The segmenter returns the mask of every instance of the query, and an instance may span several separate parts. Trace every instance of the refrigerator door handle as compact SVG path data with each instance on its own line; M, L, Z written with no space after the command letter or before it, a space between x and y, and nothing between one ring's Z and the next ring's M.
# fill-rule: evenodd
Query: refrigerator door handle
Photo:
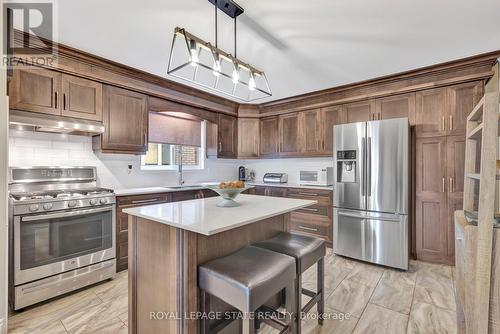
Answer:
M366 195L366 174L365 167L364 169L362 165L360 176L361 178L361 194L364 198ZM364 136L362 139L361 156L364 157L366 153L366 139Z
M338 215L343 216L368 220L376 220L383 221L396 222L400 222L400 218L398 217L393 218L387 217L379 217L373 216L363 215L352 213L343 212L339 211L338 214Z
M367 161L366 165L367 165L366 171L367 179L366 181L367 185L367 196L371 197L371 171L372 147L372 138L368 136L367 143Z

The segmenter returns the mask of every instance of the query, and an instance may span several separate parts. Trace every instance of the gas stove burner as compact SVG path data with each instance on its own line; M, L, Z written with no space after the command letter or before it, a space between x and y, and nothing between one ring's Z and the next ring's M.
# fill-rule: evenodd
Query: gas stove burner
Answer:
M63 192L65 193L60 193L55 196L57 198L62 198L77 197L82 196L85 194L78 192L71 193L67 192Z
M48 199L52 199L53 197L49 195L32 195L28 194L26 195L13 195L15 199L22 201L27 200L39 200Z

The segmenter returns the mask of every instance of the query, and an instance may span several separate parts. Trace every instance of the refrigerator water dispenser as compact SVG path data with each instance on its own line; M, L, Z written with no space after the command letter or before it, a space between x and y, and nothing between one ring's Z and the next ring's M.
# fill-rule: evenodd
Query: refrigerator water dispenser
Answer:
M337 151L337 176L338 182L345 183L356 183L356 150L351 150L349 151Z

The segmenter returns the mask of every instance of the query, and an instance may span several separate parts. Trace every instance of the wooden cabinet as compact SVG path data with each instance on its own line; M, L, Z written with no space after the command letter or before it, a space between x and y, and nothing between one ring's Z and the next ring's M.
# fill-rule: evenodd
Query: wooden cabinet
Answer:
M209 158L217 158L218 148L218 127L217 123L207 121L206 124L206 157Z
M260 119L260 157L274 157L278 155L278 148L279 134L278 136L279 126L278 117L271 117L267 118Z
M253 194L258 195L265 196L280 197L286 197L287 195L287 188L283 187L269 186L255 186Z
M255 158L259 157L259 151L260 129L260 122L258 118L238 118L238 158Z
M409 94L404 94L386 97L375 100L375 108L372 114L371 119L375 120L379 120L395 118L399 118L408 117L410 125L415 125L415 93L411 93Z
M344 105L346 123L364 122L371 120L375 109L375 105L373 101L363 101L361 102L350 103Z
M446 89L447 93L447 105L448 109L447 112L448 116L446 120L447 124L447 135L460 135L465 136L465 129L466 119L468 115L479 101L483 95L483 81L480 82L470 82L451 86Z
M302 139L301 122L301 113L290 113L290 114L279 115L279 152L280 156L298 156L302 150L303 143Z
M321 112L320 108L313 110L305 111L301 113L302 120L303 134L303 140L302 151L304 155L312 154L313 155L322 151L322 135Z
M416 244L417 258L422 260L450 264L454 263L454 211L462 208L463 198L463 188L465 153L465 139L461 136L425 138L417 139L416 152Z
M237 119L236 117L224 114L219 114L218 119L218 158L237 158Z
M61 73L41 68L30 67L13 69L12 78L9 87L9 98L10 108L19 110L50 114L60 115L61 111Z
M128 196L118 196L116 200L117 204L116 211L116 252L117 272L128 269L128 215L123 212L124 209L145 205L165 203L170 201L170 194L166 193L159 193L157 194L134 195Z
M111 86L104 86L103 93L103 122L105 127L105 131L100 137L100 141L94 141L94 149L100 149L105 152L120 152L134 154L142 154L147 151L148 139L148 103L147 96L142 94Z
M333 129L334 125L340 124L344 123L344 119L345 115L343 106L340 105L323 108L321 110L321 122L323 130L322 131L322 149L325 154L329 155L333 155Z
M62 115L65 116L89 120L102 121L102 84L97 82L69 75L63 74L62 77Z
M435 89L427 90L416 93L416 137L433 137L446 135L446 116L447 112L446 95L446 88L439 88Z

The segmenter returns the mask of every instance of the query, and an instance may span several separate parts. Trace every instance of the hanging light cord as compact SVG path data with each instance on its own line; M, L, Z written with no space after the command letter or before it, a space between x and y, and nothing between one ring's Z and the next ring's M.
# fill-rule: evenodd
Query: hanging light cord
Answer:
M237 18L235 15L234 20L234 57L237 58L237 42L236 38L237 34Z
M218 45L218 35L217 31L218 27L218 23L217 6L217 0L215 0L214 4L215 10L215 46L217 49Z

